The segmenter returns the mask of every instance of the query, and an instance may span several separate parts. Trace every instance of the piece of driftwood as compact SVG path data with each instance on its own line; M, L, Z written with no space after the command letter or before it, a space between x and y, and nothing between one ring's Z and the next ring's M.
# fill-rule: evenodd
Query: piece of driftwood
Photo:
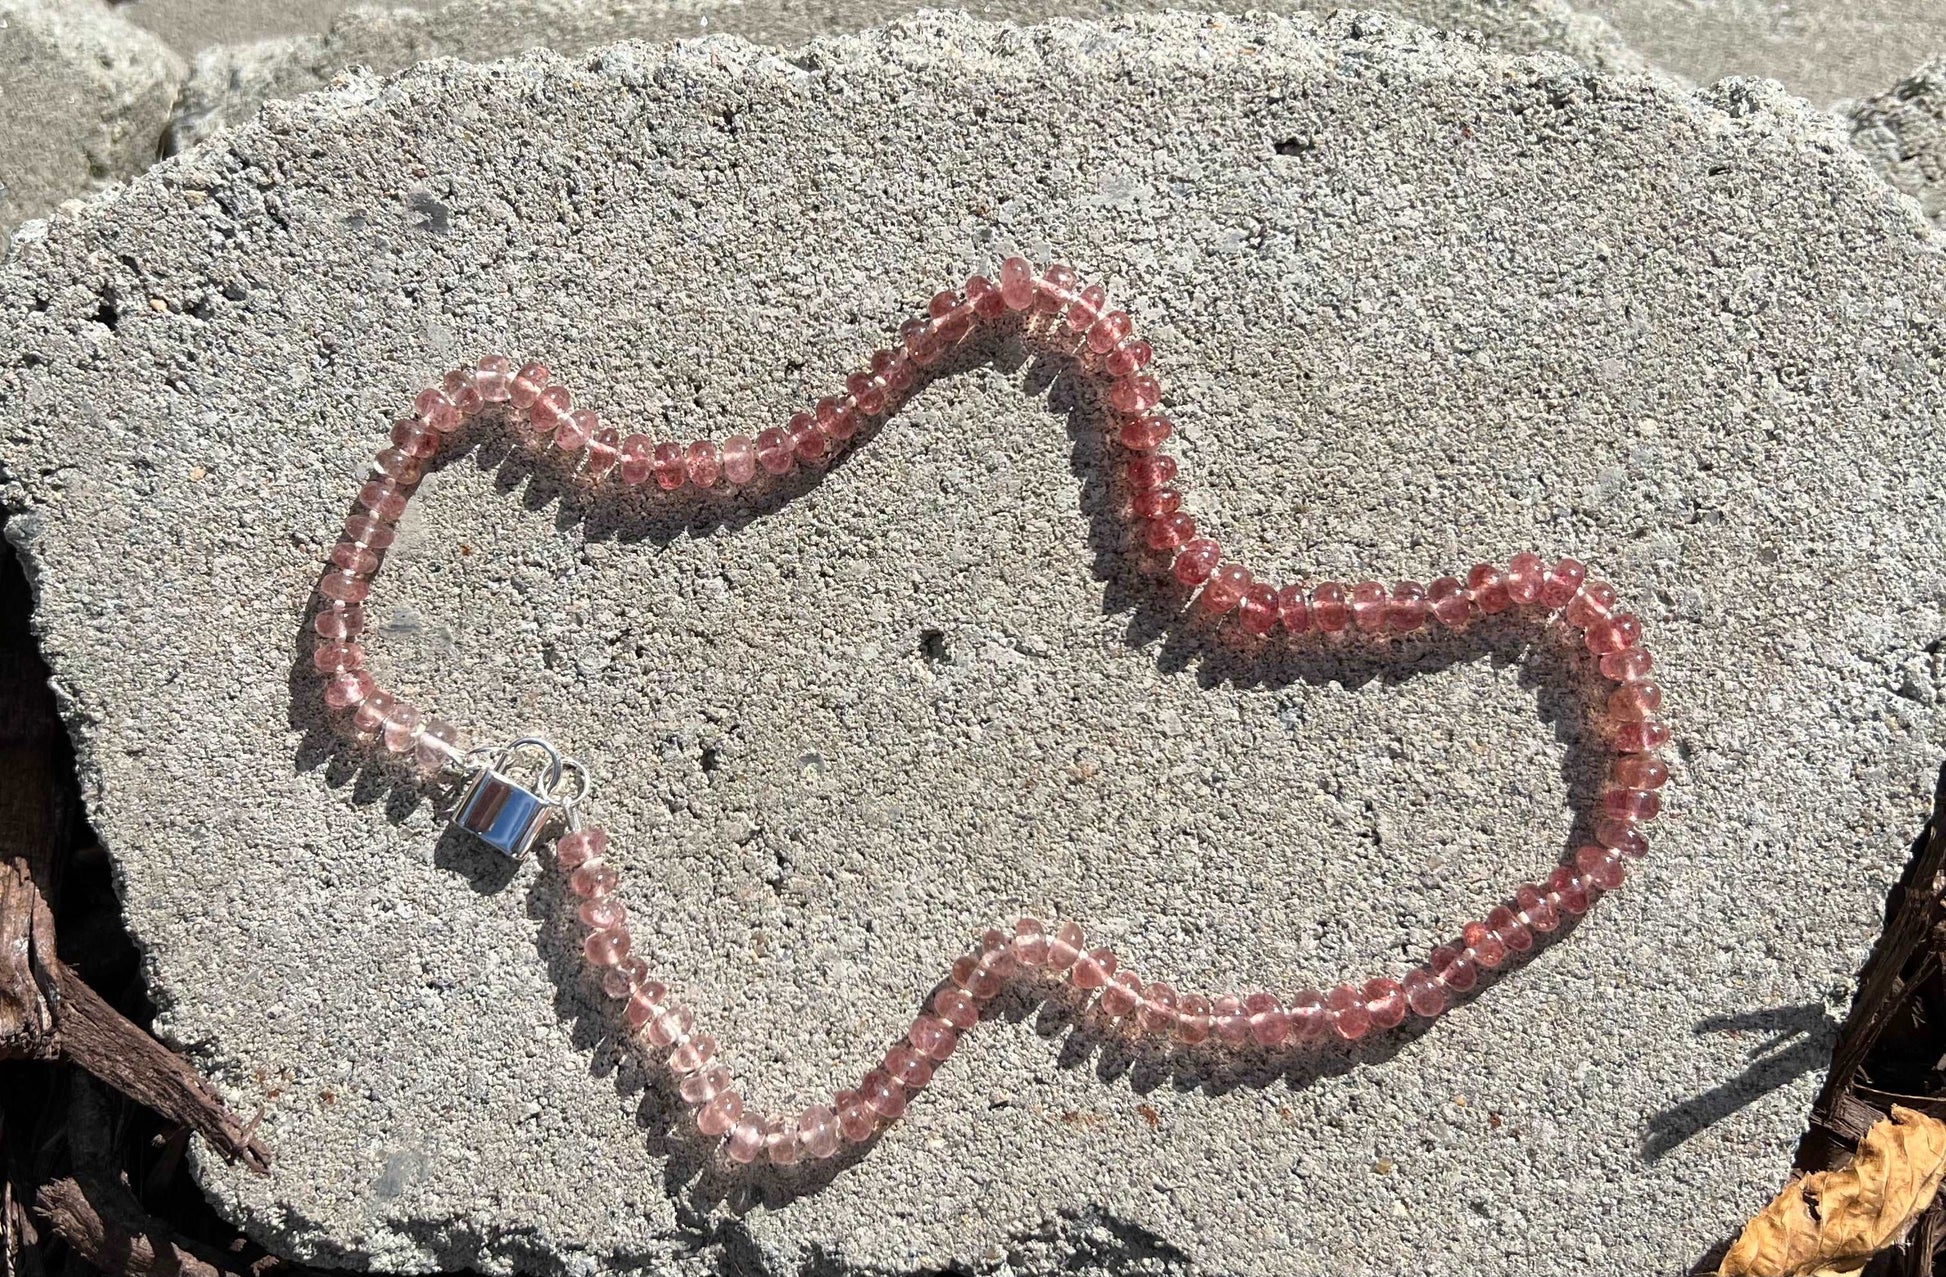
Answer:
M51 1231L86 1261L103 1272L140 1277L251 1277L248 1273L224 1265L225 1257L175 1237L168 1228L144 1212L129 1193L99 1182L85 1188L77 1178L63 1178L40 1187L34 1207Z

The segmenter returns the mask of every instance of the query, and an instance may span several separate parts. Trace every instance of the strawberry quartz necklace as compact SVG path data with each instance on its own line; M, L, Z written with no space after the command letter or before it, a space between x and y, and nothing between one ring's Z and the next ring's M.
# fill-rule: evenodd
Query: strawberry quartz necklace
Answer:
M1172 433L1147 343L1134 334L1131 318L1064 264L1038 271L1017 256L959 290L942 292L835 395L752 437L682 443L620 433L574 401L543 365L490 355L417 395L414 415L396 423L319 582L314 666L324 681L323 698L355 739L413 759L429 777L447 773L461 782L454 820L514 859L548 836L585 930L582 952L633 1041L668 1076L696 1133L734 1163L783 1165L831 1157L893 1124L1006 985L1067 986L1108 1029L1177 1051L1297 1051L1389 1030L1411 1015L1429 1017L1623 880L1625 863L1648 852L1643 826L1657 814L1668 769L1655 755L1670 739L1637 617L1619 609L1617 591L1568 557L1547 564L1531 552L1428 582L1271 584L1227 556L1184 509L1177 462L1159 450ZM589 772L538 737L468 749L455 727L378 688L363 664L364 600L426 462L474 416L504 419L531 450L552 450L588 484L732 493L829 460L866 425L891 413L931 367L978 328L1012 326L1033 347L1066 358L1098 395L1118 462L1134 554L1155 574L1196 596L1188 609L1205 623L1232 627L1244 643L1375 644L1430 627L1460 630L1486 616L1514 611L1586 647L1605 693L1593 718L1612 755L1606 784L1587 820L1594 837L1538 884L1524 884L1410 971L1319 989L1208 996L1141 979L1109 949L1089 946L1078 924L1022 918L1008 931L988 930L956 961L901 1038L856 1085L798 1111L765 1115L745 1097L713 1038L633 949L606 832L585 820Z

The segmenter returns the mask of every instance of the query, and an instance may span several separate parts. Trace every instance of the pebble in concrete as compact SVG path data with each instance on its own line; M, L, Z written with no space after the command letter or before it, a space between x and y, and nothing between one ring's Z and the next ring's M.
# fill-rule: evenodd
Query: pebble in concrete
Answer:
M157 157L186 68L160 41L121 20L93 0L0 0L0 243L19 221L48 213L62 200L85 196L142 171Z
M1774 1193L1941 754L1936 649L1946 568L1938 447L1940 250L1826 119L1759 85L1693 98L1556 59L1509 59L1372 16L1230 20L1176 14L1021 30L936 15L779 55L730 40L424 69L289 103L138 180L113 204L47 227L0 276L0 408L10 532L38 583L38 622L162 1015L279 1152L270 1179L199 1163L220 1208L284 1254L375 1269L754 1271L1187 1267L1247 1273L1679 1271ZM315 709L301 617L366 456L424 379L487 348L542 354L617 423L720 437L779 419L885 339L935 285L1015 250L1070 253L1130 304L1163 353L1199 520L1279 574L1415 576L1529 547L1572 552L1608 570L1660 641L1680 771L1657 855L1577 930L1427 1032L1296 1067L1219 1078L1089 1041L1023 1007L972 1037L898 1129L833 1177L739 1187L689 1163L573 977L552 880L531 862L507 881L387 772L335 747ZM1584 767L1565 670L1491 636L1367 666L1323 656L1262 663L1196 638L1099 542L1098 447L1063 378L1004 350L938 383L832 474L752 503L595 506L495 450L435 475L380 580L384 680L486 737L539 727L592 764L626 867L637 934L775 1103L861 1071L974 929L1026 909L1084 919L1140 966L1200 986L1292 986L1393 963L1561 852Z

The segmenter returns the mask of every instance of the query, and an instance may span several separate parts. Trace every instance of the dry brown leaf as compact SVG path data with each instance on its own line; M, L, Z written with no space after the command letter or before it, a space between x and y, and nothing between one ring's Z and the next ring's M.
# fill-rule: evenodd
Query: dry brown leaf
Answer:
M1932 1201L1946 1170L1946 1122L1894 1105L1891 1118L1872 1125L1847 1169L1816 1173L1792 1182L1747 1224L1718 1269L1719 1277L1850 1277L1860 1271L1875 1253L1899 1242Z

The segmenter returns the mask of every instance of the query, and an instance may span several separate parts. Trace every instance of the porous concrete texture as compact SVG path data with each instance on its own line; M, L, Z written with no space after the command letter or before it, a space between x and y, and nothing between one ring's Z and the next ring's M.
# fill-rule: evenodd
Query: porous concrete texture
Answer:
M754 3L695 0L456 0L437 8L361 8L342 14L326 33L207 49L197 60L171 125L170 149L179 150L249 116L264 102L322 89L350 65L391 73L430 58L449 56L484 62L541 46L570 56L628 38L659 41L722 33L781 47L889 21L913 10L904 0L758 0ZM1393 0L1384 10L1433 28L1478 34L1494 46L1516 52L1556 51L1606 71L1647 72L1647 68L1600 19L1577 12L1563 0ZM961 8L979 18L1028 22L1063 16L1101 16L1169 7L1220 8L1216 5L1166 5L1159 0L975 0ZM1328 11L1339 6L1329 0L1271 0L1246 7L1277 12Z
M146 169L157 156L186 67L157 39L122 21L95 0L0 0L0 250L7 234L20 220L49 212L62 200L83 196Z
M278 1153L269 1179L199 1160L220 1208L282 1254L381 1270L855 1272L1183 1269L1247 1274L1678 1273L1775 1192L1941 755L1937 658L1946 556L1939 445L1941 250L1910 202L1892 196L1826 117L1758 82L1694 98L1555 58L1507 58L1372 15L1236 19L1176 14L1020 29L934 14L780 55L731 39L422 68L290 102L157 169L88 217L51 223L0 275L0 412L9 505L100 834L116 859L162 1015ZM1579 927L1442 1020L1355 1050L1226 1070L1127 1051L1010 1000L862 1160L737 1187L696 1164L575 975L553 875L531 861L508 878L385 765L333 743L302 633L319 566L390 419L439 370L493 348L540 355L617 424L721 437L779 419L855 366L937 287L1014 249L1068 255L1126 300L1156 341L1199 520L1278 575L1418 577L1536 546L1597 563L1647 619L1679 736L1658 851ZM1065 374L998 341L938 380L840 467L739 500L590 496L489 436L426 482L378 584L373 659L384 679L489 740L542 730L591 764L642 948L715 1033L759 1104L806 1101L872 1063L976 929L1024 910L1081 919L1139 969L1191 988L1289 987L1404 965L1564 852L1595 773L1573 664L1497 626L1374 661L1330 649L1263 657L1204 636L1119 555L1097 423Z
M1916 199L1924 212L1938 224L1946 217L1946 57L1927 64L1885 93L1847 107L1854 144L1873 161L1890 184Z
M1796 93L1821 106L1878 93L1926 58L1946 54L1946 7L1933 0L1587 0L1582 7L1606 19L1632 48L1663 70L1703 85L1728 76L1760 76L1777 79Z

